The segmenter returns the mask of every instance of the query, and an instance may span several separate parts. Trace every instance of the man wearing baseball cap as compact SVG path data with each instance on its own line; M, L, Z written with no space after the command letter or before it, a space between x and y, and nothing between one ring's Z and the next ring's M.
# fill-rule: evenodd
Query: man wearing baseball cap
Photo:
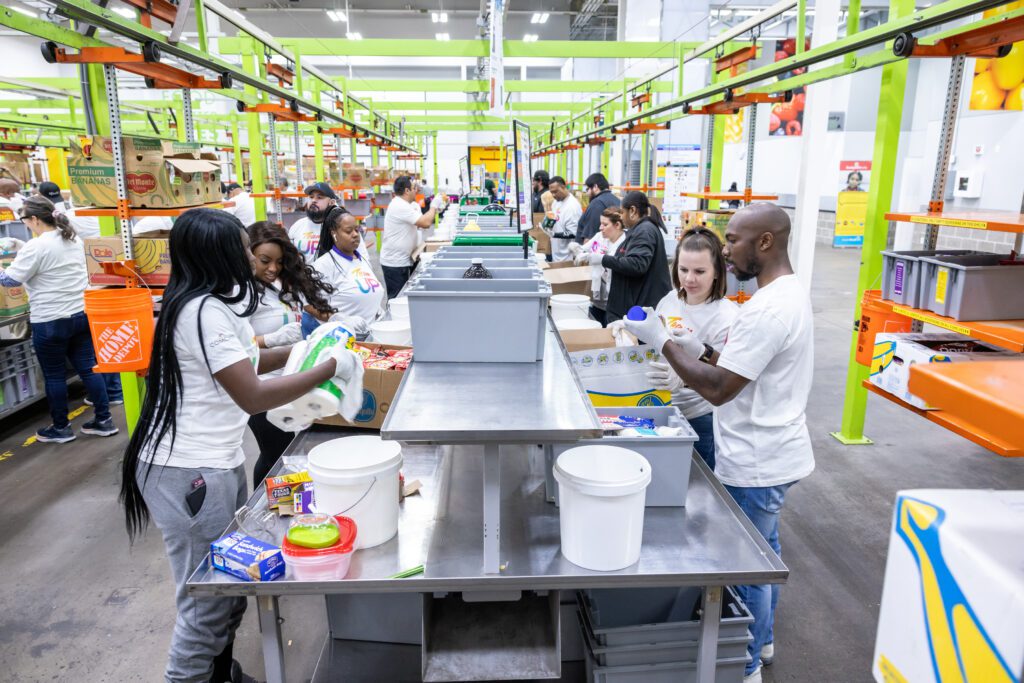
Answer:
M40 183L38 190L39 194L53 203L56 212L65 214L77 234L83 239L99 237L100 233L99 219L95 217L78 216L70 201L65 201L58 185L52 182L47 181Z
M338 197L327 182L318 182L305 186L305 193L309 198L306 209L306 217L300 219L294 223L288 231L289 237L310 264L316 259L321 235L321 225L330 208L338 205Z
M228 201L233 202L234 206L225 207L224 210L238 218L243 225L247 227L256 221L254 201L249 194L237 183L233 182L227 184L224 188L224 195Z

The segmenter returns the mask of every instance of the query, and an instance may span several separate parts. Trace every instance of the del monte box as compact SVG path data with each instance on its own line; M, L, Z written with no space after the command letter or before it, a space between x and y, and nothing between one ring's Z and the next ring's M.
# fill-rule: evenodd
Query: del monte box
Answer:
M215 154L201 151L200 144L166 141L147 138L122 136L127 180L129 205L134 208L174 208L191 206L220 200L220 167ZM98 136L90 138L71 138L68 168L72 197L75 205L103 208L116 207L115 167L113 158L111 138Z

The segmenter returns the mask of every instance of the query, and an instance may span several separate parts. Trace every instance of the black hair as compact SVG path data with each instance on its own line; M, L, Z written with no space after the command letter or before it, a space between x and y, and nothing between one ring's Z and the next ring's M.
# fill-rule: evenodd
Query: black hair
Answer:
M671 274L671 278L680 299L686 301L686 294L679 279L678 269L679 255L682 250L692 252L709 251L715 274L709 297L707 301L711 302L724 298L727 290L726 272L726 263L723 252L723 245L718 235L706 227L698 227L689 229L677 243Z
M609 189L610 185L606 177L600 173L593 173L585 180L584 185L586 187L591 187L596 186L603 191Z
M407 175L402 175L395 179L394 185L393 187L395 196L400 196L413 187L412 178Z
M142 466L143 458L169 435L172 451L178 426L176 420L183 391L183 379L174 341L182 310L193 300L201 299L197 326L204 359L208 363L200 320L203 306L212 298L234 307L244 303L244 309L234 315L248 318L258 306L258 287L242 237L245 228L236 217L219 210L198 208L184 212L177 218L169 239L171 270L169 280L164 292L162 307L155 329L145 396L136 428L130 439L121 465L122 477L119 501L124 506L127 532L131 541L149 525L150 513L143 497L142 489L152 469L153 460ZM142 487L136 478L145 466Z
M560 184L563 186L568 187L567 183L566 183L565 179L560 176L555 176L550 179L549 185L556 183Z
M249 236L250 250L255 253L256 248L263 244L270 243L277 245L282 251L282 267L279 275L280 299L292 307L301 309L303 305L308 303L321 313L329 314L334 312L329 303L328 296L334 292L334 287L323 279L322 274L307 263L305 259L292 242L285 231L278 224L268 221L260 221L249 226L247 230Z
M668 232L660 211L657 207L651 204L647 195L639 191L629 191L622 200L621 207L624 212L631 208L635 208L641 218L646 217L660 229L663 233L667 234Z
M40 195L36 195L26 199L20 211L21 218L35 217L51 228L59 230L62 238L67 241L74 241L76 233L69 220L63 213L56 212L54 204L48 199Z
M342 215L350 213L347 208L337 205L331 205L327 210L321 223L321 231L316 254L316 259L331 251L334 245L332 224L339 219Z
M533 180L539 182L546 188L550 183L550 178L549 173L545 170L536 170L533 175Z

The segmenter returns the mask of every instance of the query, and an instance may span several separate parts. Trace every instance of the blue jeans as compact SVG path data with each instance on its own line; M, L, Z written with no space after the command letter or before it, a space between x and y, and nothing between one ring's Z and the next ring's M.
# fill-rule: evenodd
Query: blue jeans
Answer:
M93 404L96 419L101 422L110 419L108 396L103 378L92 370L96 360L87 318L83 311L68 317L42 323L31 323L33 346L43 373L46 393L54 426L61 429L69 425L66 363L68 360L81 379Z
M687 420L696 433L699 439L694 447L700 456L713 472L714 471L716 459L713 412Z
M787 491L795 482L771 487L736 487L725 485L727 490L775 552L781 558L781 548L779 540L779 519ZM746 674L752 673L760 664L760 653L763 646L773 642L773 624L780 588L778 584L765 585L751 585L735 586L739 596L753 615L754 622L751 628L753 640L747 647L752 660L747 666Z
M322 322L308 312L303 311L300 324L303 339L306 339Z
M120 374L116 373L101 374L104 381L109 401L123 401L123 392L121 382Z
M412 273L413 267L391 267L382 265L382 269L385 280L387 292L387 299L390 300L397 297L408 281Z

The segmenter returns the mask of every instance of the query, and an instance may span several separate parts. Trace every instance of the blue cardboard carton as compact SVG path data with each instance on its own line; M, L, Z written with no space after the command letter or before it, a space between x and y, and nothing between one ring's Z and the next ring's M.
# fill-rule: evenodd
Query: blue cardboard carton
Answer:
M270 581L284 576L286 568L285 562L279 547L248 536L240 532L234 532L211 543L211 564L216 569L230 574L246 581Z

